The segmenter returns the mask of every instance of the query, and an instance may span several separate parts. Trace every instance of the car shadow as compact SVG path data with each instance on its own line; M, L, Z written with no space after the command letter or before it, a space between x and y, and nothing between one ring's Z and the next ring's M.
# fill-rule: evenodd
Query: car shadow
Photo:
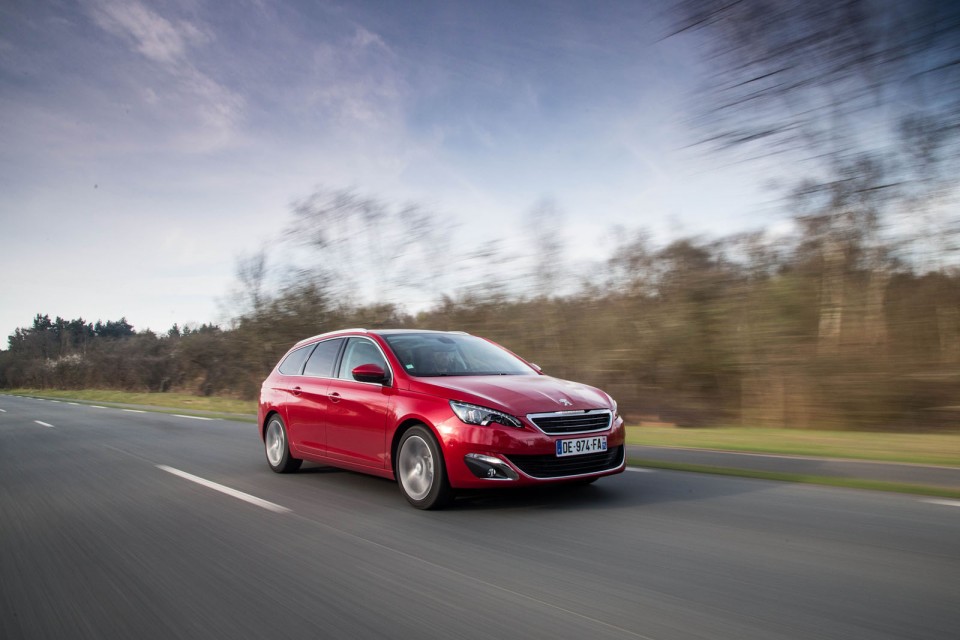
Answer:
M507 509L573 510L598 510L639 507L663 503L709 500L770 489L769 482L738 478L721 477L704 474L661 470L651 470L646 472L627 471L622 474L602 478L589 485L560 484L540 487L462 491L450 509L463 511Z
M352 473L348 470L342 469L335 467L308 462L304 462L301 467L297 472L299 474L339 474Z
M590 511L641 507L646 505L709 500L771 489L771 481L756 480L687 472L653 469L640 472L628 470L621 474L601 478L589 485L559 484L530 487L509 487L458 491L456 498L443 512L542 510L579 510ZM341 485L344 491L365 493L367 498L385 504L405 504L395 481L315 463L305 463L296 475L336 478L336 484Z

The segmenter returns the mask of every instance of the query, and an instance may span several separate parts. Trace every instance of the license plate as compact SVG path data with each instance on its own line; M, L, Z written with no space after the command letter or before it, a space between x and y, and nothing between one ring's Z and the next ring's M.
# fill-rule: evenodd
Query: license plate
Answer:
M607 436L596 436L583 438L560 440L556 441L556 456L559 457L580 455L607 451Z

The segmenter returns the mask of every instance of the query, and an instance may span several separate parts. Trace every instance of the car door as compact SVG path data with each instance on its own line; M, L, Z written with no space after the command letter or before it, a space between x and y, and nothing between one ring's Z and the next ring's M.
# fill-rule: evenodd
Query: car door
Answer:
M337 377L331 380L327 390L329 399L326 432L327 454L331 457L344 461L377 468L385 468L387 457L386 429L394 395L391 370L380 348L373 340L363 337L352 337L347 340L341 359ZM356 381L351 372L361 364L377 364L387 373L388 378L385 384Z
M303 365L301 374L296 377L291 393L293 397L288 407L289 424L288 431L292 445L297 449L306 453L324 454L326 450L325 433L329 401L328 386L333 375L337 358L344 342L341 337L316 343Z
M315 345L310 344L290 352L279 365L278 370L279 375L276 384L275 389L283 394L283 400L279 403L281 407L291 445L296 448L301 436L308 414L306 410L306 403L302 393L303 381L302 371L305 363Z

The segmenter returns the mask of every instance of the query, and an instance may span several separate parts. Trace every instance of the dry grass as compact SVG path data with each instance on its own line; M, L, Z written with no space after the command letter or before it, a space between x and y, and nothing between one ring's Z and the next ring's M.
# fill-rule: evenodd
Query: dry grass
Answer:
M257 410L257 401L248 401L222 397L205 397L182 393L168 393L130 392L110 390L63 390L14 389L5 392L16 395L116 404L131 404L162 408L193 410L210 412L246 414L255 415Z
M960 432L925 434L798 430L790 429L717 428L699 429L643 426L645 427L628 427L627 439L629 444L713 449L733 451L846 458L952 466L960 466Z

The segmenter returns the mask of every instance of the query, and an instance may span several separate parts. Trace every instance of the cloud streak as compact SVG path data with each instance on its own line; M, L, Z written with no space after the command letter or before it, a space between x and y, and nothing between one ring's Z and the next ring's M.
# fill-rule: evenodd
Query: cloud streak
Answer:
M177 66L186 62L188 49L191 45L207 43L211 38L195 25L186 21L179 21L175 24L149 9L141 3L127 0L101 0L87 2L86 5L96 24L105 30L128 41L135 49L149 59L166 65Z
M404 73L394 52L378 34L358 26L352 35L334 43L322 43L316 47L313 57L316 86L312 94L312 101L338 124L359 124L372 127L380 127L400 122L405 91Z
M174 80L174 92L165 95L148 86L143 87L142 95L146 103L158 106L174 106L179 113L190 113L198 130L192 130L173 138L181 151L205 152L228 146L236 140L238 128L242 121L245 104L244 98L198 68L192 57L193 51L213 43L215 39L210 31L190 21L168 19L140 2L125 0L90 0L84 5L96 26L127 43L128 47L167 73Z

